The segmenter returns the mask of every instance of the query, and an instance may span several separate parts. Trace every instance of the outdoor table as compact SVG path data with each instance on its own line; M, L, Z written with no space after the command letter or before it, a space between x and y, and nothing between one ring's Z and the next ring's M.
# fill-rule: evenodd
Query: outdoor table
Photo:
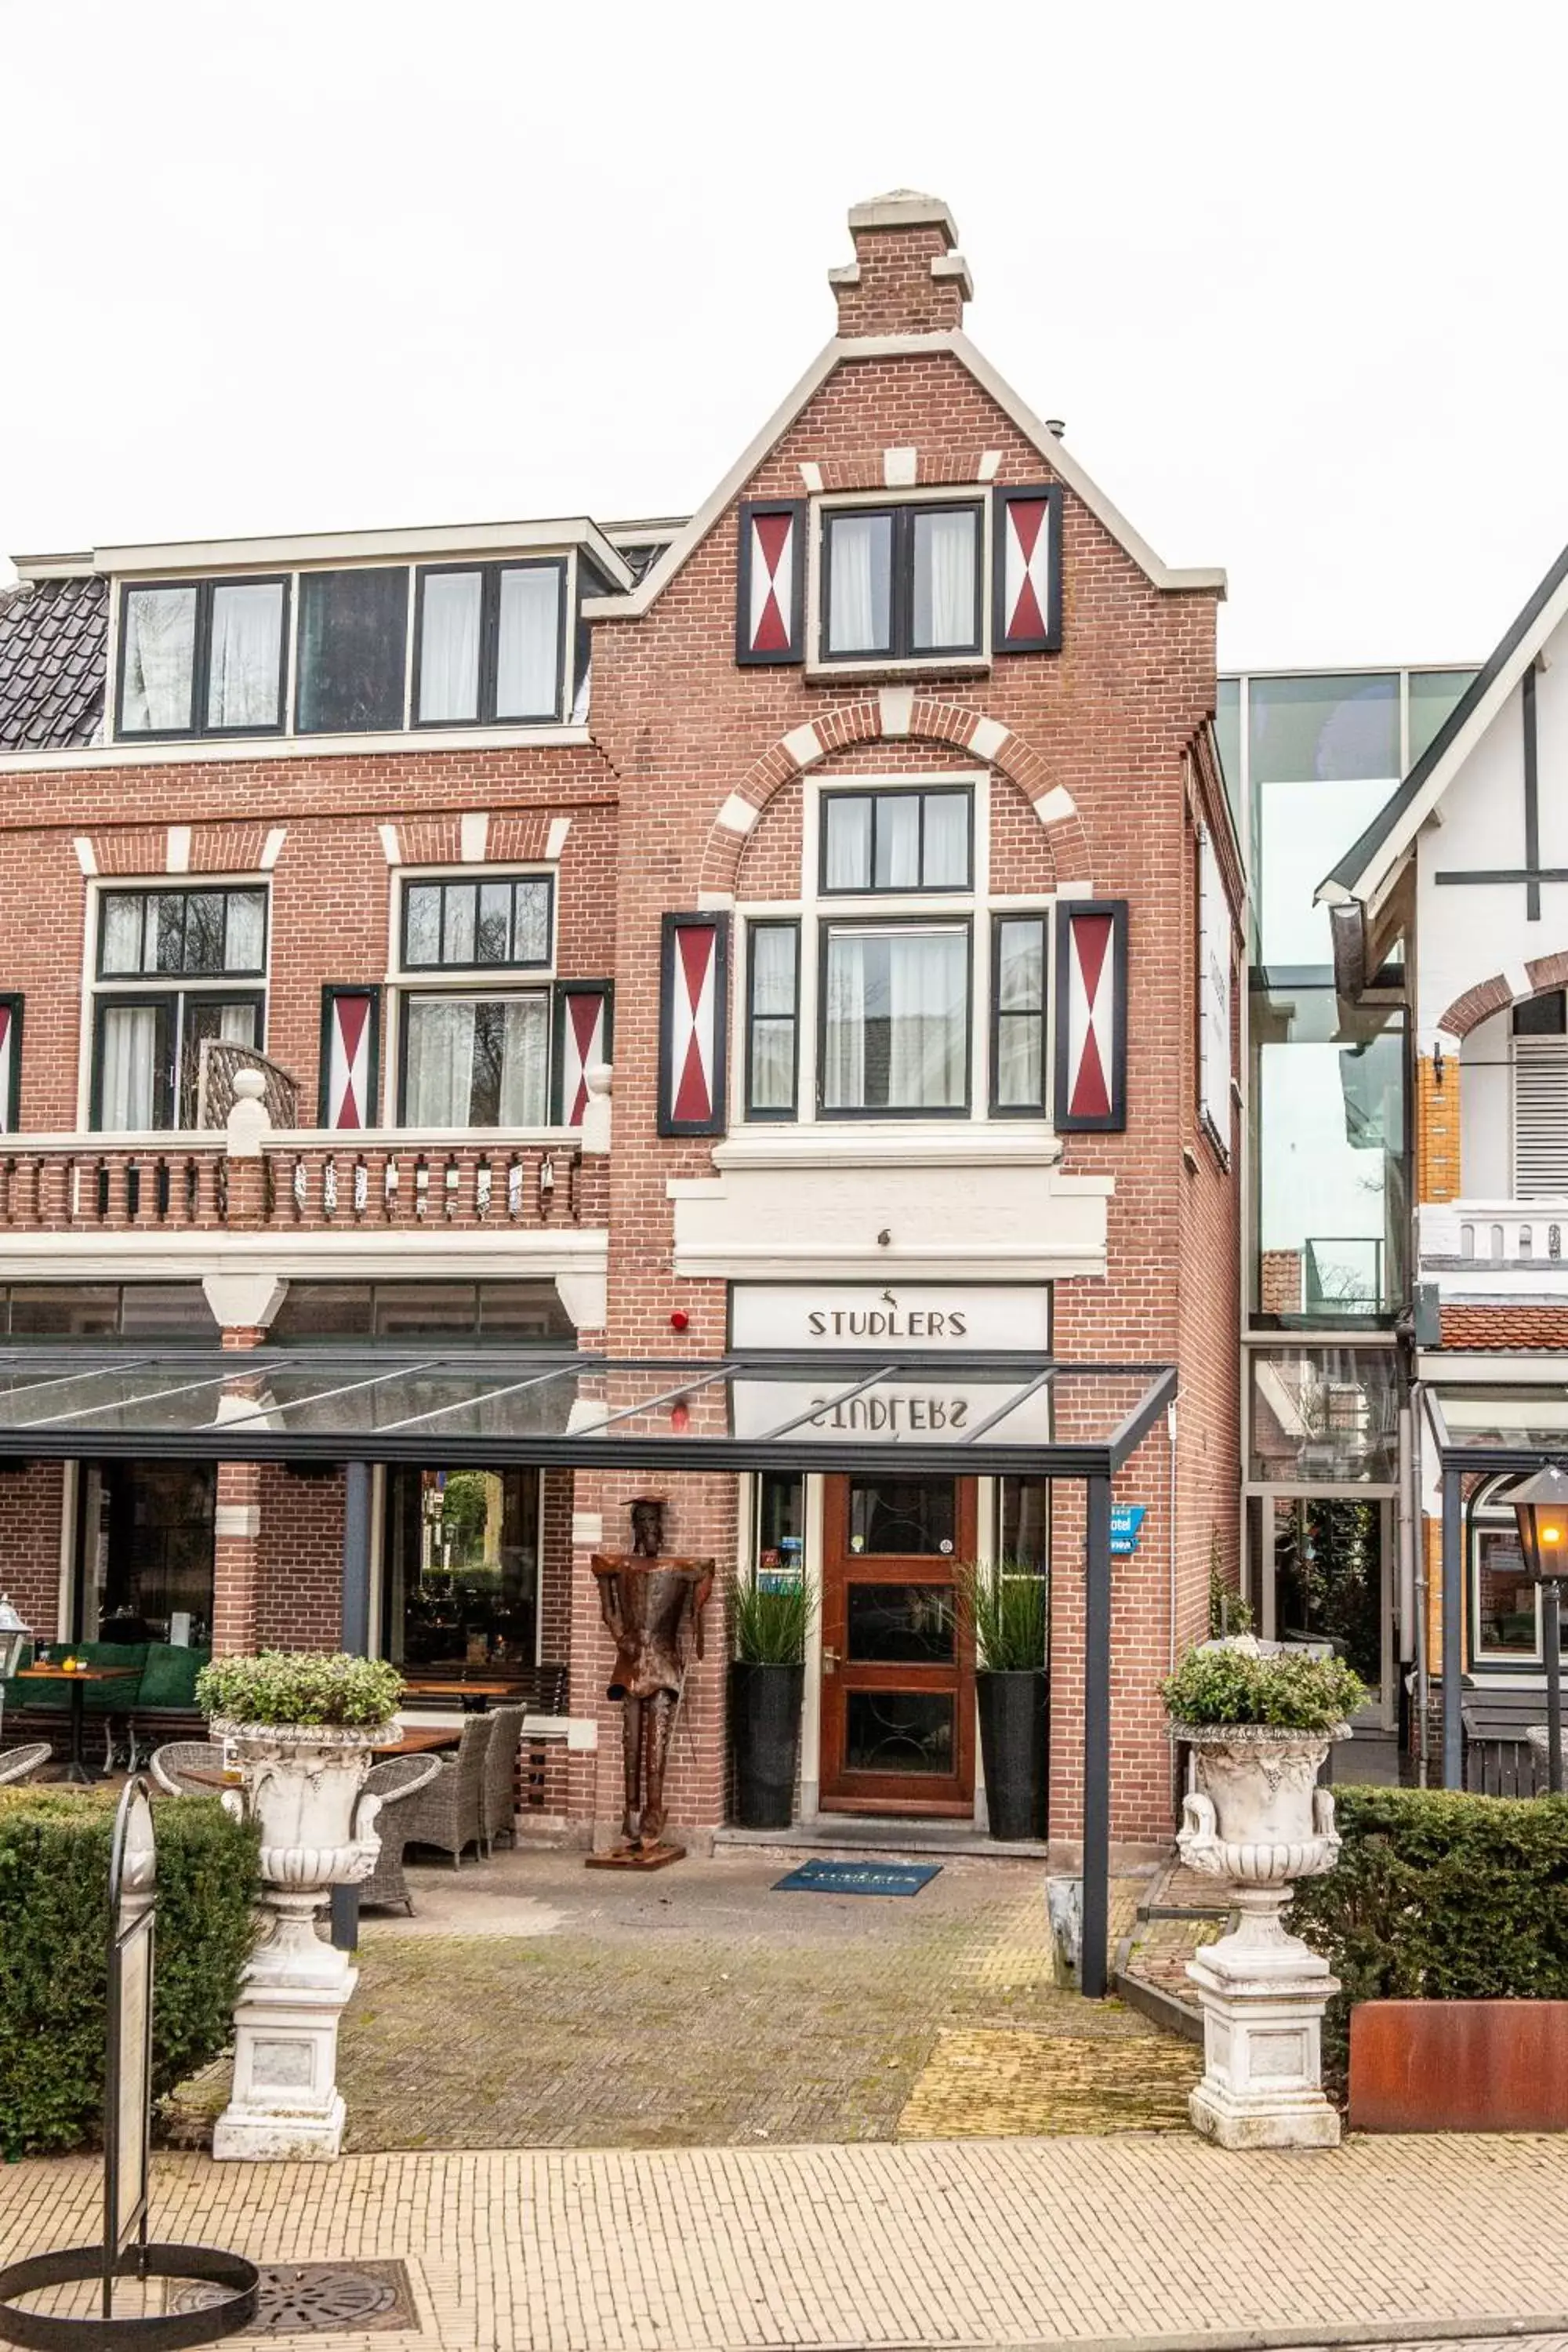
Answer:
M407 1727L401 1735L374 1742L373 1752L379 1757L427 1752L456 1746L462 1737L459 1727ZM181 1771L181 1779L189 1782L218 1789L238 1786L240 1782L226 1778L223 1771L188 1767Z
M513 1698L521 1696L524 1685L518 1678L509 1679L480 1678L471 1679L445 1678L426 1680L405 1680L405 1694L426 1698L442 1698L474 1699L483 1703L494 1698Z
M62 1665L36 1664L18 1670L17 1679L37 1679L62 1682L72 1685L70 1707L71 1758L65 1777L70 1782L89 1783L97 1777L86 1767L82 1758L82 1742L86 1685L92 1683L139 1678L140 1667L91 1665L68 1670Z

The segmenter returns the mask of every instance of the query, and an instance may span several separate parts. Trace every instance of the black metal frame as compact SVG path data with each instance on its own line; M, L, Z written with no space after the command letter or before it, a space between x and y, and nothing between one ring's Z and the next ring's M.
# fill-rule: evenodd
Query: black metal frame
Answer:
M818 975L816 1047L816 1092L817 1118L825 1123L923 1119L961 1120L971 1116L973 1082L974 996L973 917L972 912L888 915L873 913L855 914L847 910L819 915L816 927ZM965 934L967 982L964 1029L964 1074L963 1100L959 1105L832 1107L825 1102L826 1037L827 1016L827 966L830 939L835 932L882 929L891 932L941 929Z
M739 667L798 666L805 658L805 595L808 502L803 499L742 500L739 506L735 657ZM784 653L752 650L749 642L752 575L752 525L755 516L787 514L793 520L792 578L789 613L785 616L790 646Z
M106 1015L115 1009L148 1007L165 1012L171 1026L168 1058L161 1069L157 1085L168 1118L153 1120L155 1131L178 1131L184 1033L184 1004L190 998L222 1003L251 1003L258 1013L257 1052L265 1050L268 992L265 986L226 987L215 982L192 979L184 982L172 975L165 986L104 987L94 991L92 1012L92 1058L89 1086L89 1127L94 1133L113 1133L102 1128L103 1027Z
M287 691L290 634L290 574L283 572L268 574L238 573L193 580L176 578L125 582L121 588L115 696L115 740L137 744L204 737L223 740L283 734L288 727ZM281 590L277 720L267 724L224 727L210 726L204 718L210 683L211 628L215 592L222 588L275 586ZM134 594L189 589L195 593L191 698L187 723L174 729L126 730L122 720L129 601Z
M731 920L727 910L664 913L661 921L657 1133L664 1139L720 1134L726 1132L729 1050L729 977ZM714 932L714 995L712 1083L710 1117L701 1120L677 1120L672 1110L672 1024L674 1009L678 936L683 929L706 927Z
M361 997L370 1000L368 1018L370 1028L367 1063L368 1127L379 1125L381 1069L380 1054L384 991L381 983L326 983L322 985L319 1050L318 1123L322 1129L330 1131L328 1113L334 1006L343 997Z
M986 639L984 594L985 503L982 496L934 499L898 499L823 506L820 512L818 536L818 661L824 665L965 661L984 658ZM971 513L974 520L974 637L967 643L931 646L917 643L913 633L915 516ZM832 528L837 520L890 517L889 646L830 651L831 614Z
M138 882L122 887L111 881L100 889L97 909L97 948L94 980L107 986L181 985L204 982L220 984L232 981L264 980L267 975L270 925L270 889L266 881L208 881L185 874L163 883ZM110 899L134 898L142 901L143 954L145 950L145 910L147 900L218 896L225 899L226 946L229 900L241 895L261 898L263 925L260 960L257 964L236 968L165 971L142 965L134 971L108 972L104 968L106 928L105 910ZM188 907L182 921L188 924Z
M992 914L989 1040L989 1116L995 1119L1026 1118L1041 1119L1047 1115L1051 1086L1051 1074L1048 1053L1050 995L1050 918L1047 908L1011 908L995 909ZM998 949L1001 931L1008 923L1037 923L1041 935L1040 1005L1037 1013L1005 1013L1000 1001L1000 962ZM1037 1104L1003 1104L999 1098L1000 1043L1002 1019L1038 1019L1040 1030L1040 1095Z
M408 712L409 729L428 730L479 727L527 727L562 724L567 667L567 558L556 554L533 558L455 562L416 567L413 651ZM556 689L554 702L549 712L497 715L496 705L500 593L500 579L503 572L552 568L558 572ZM421 719L419 712L426 581L436 574L478 573L480 579L479 648L475 715L471 718Z
M773 918L763 916L746 920L746 991L744 1055L744 1117L749 1123L793 1121L798 1117L800 1066L800 1013L803 945L801 919L797 916ZM762 930L785 930L794 934L794 982L791 1014L792 1045L789 1100L786 1106L757 1106L753 1087L755 1010L755 937ZM785 1018L781 1014L765 1014L759 1017L772 1022Z
M997 488L993 494L994 575L992 642L994 654L1006 655L1060 651L1062 640L1062 542L1063 491L1059 483L1021 488ZM1005 633L1005 592L1006 536L1005 511L1013 503L1042 503L1047 508L1044 526L1047 532L1047 595L1044 634L1032 636L1008 636Z
M556 873L552 868L498 867L493 869L476 866L460 872L405 873L401 881L398 937L399 970L402 975L465 974L516 971L545 972L553 969L557 908ZM511 928L515 926L515 892L519 883L543 884L547 901L546 951L542 959L452 961L445 959L447 894L453 889L468 888L476 891L504 883L513 893ZM414 889L431 888L441 893L440 925L442 954L436 963L416 963L410 960L408 950L409 904ZM475 899L475 943L478 948L479 902Z
M974 793L971 783L928 782L917 775L871 786L849 782L839 784L824 784L819 794L819 898L837 901L865 898L967 896L974 891ZM864 800L871 806L868 871L875 877L879 803L892 799L916 799L919 803L919 864L923 877L927 801L933 797L962 798L966 802L966 866L964 878L957 882L899 884L878 884L873 877L863 884L834 886L827 881L828 850L826 811L831 803Z

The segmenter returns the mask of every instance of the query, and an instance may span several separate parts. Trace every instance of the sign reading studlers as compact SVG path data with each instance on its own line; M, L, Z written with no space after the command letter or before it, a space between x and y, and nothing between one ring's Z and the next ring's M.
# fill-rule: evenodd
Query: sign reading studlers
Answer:
M731 1290L731 1341L732 1348L805 1352L877 1349L973 1353L1016 1351L1037 1357L1048 1355L1050 1343L1049 1285L847 1285L805 1283L736 1283Z

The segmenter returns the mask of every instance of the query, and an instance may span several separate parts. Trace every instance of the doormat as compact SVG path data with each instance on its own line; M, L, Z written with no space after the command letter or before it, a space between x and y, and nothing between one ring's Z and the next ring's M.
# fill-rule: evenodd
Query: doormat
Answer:
M942 1864L881 1864L813 1858L773 1884L773 1891L806 1891L858 1895L914 1896L941 1871Z

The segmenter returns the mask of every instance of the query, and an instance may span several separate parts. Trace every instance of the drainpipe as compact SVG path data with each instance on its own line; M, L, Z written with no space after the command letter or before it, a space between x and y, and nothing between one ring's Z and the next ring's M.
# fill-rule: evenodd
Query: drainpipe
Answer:
M1416 1509L1418 1486L1416 1458L1419 1423L1414 1408L1402 1411L1399 1548L1403 1591L1406 1559L1410 1569L1409 1586L1412 1595L1415 1694L1417 1782L1424 1789L1429 1784L1429 1727L1428 1587L1425 1545Z
M1178 1591L1177 1548L1177 1409L1180 1394L1179 1389L1167 1406L1168 1475L1169 1674L1174 1675L1177 1664L1177 1594Z

